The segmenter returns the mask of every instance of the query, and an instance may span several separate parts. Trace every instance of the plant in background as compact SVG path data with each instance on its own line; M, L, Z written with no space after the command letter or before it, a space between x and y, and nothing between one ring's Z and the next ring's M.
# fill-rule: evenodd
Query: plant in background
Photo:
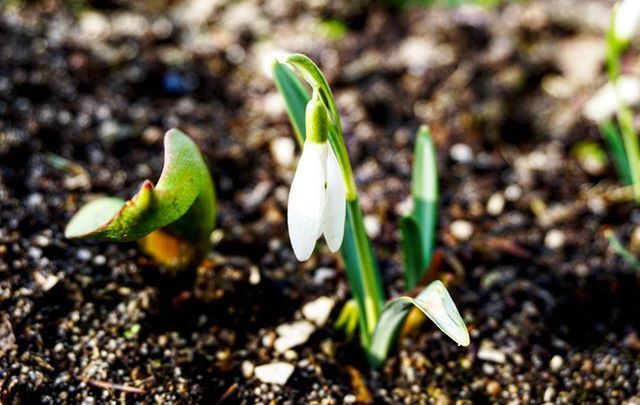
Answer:
M394 298L387 302L375 256L365 229L354 177L343 136L339 115L333 95L323 74L311 59L301 54L293 54L273 63L273 76L278 89L283 96L296 137L303 150L290 192L288 214L290 236L295 255L301 261L309 257L318 238L324 234L331 251L340 248L345 264L347 277L355 302L348 302L338 320L352 329L358 324L360 341L372 366L377 368L383 363L396 340L406 317L412 308L418 308L459 345L469 345L469 337L467 328L444 285L439 281L433 282L414 297L406 296ZM426 128L422 128L417 137L412 188L415 205L412 215L402 218L401 225L403 250L405 257L405 280L408 290L418 286L424 276L433 252L437 203L437 176L433 144ZM310 86L311 95L303 83L296 73Z
M166 133L164 140L165 152L165 161L162 173L156 187L147 179L135 195L127 201L117 197L99 197L87 203L72 217L65 230L65 237L70 238L81 238L117 242L140 241L141 248L160 262L174 268L178 268L197 264L206 254L210 245L210 236L215 226L216 212L216 198L213 183L206 164L196 145L187 135L176 129L172 129Z
M606 59L609 82L608 91L612 92L615 99L616 108L614 112L616 116L617 125L607 117L602 119L600 123L601 130L605 139L614 158L616 168L625 184L632 186L632 194L636 202L640 203L640 145L634 122L633 113L628 103L630 99L637 97L638 90L635 79L622 75L621 58L628 49L640 23L640 0L625 0L614 7L606 40Z

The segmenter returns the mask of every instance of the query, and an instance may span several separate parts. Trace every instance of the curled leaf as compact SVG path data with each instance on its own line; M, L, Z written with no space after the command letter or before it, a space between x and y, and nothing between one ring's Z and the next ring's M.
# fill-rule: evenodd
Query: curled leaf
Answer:
M395 342L407 315L412 308L416 307L434 322L438 328L458 344L462 346L469 346L470 340L467 328L444 284L439 281L434 281L428 286L415 298L404 296L391 300L385 307L374 332L368 354L370 363L374 368L381 366Z
M172 234L194 245L195 249L201 254L208 248L210 235L215 225L216 211L216 201L214 187L206 164L196 145L187 135L176 129L172 129L166 133L164 140L165 150L165 164L160 178L155 188L149 179L144 182L137 193L128 201L113 197L101 197L87 203L72 217L65 230L65 237L70 238L83 238L117 242L136 241L163 227Z

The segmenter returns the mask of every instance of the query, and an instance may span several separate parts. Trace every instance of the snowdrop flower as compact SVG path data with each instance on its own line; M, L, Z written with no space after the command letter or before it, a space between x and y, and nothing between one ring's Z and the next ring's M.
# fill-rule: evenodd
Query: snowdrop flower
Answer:
M305 261L310 257L318 238L323 235L331 251L335 252L341 247L343 237L346 207L346 193L341 171L334 153L327 140L328 126L328 112L320 97L318 90L314 90L313 95L306 108L306 139L291 187L288 202L288 229L293 250L298 260Z
M630 41L637 31L640 20L640 0L623 0L616 9L614 20L614 33L617 40L626 43Z

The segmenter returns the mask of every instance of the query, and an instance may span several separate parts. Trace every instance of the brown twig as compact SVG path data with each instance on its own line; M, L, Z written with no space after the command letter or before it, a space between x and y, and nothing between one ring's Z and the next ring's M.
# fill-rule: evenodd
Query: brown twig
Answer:
M121 391L129 393L138 394L146 394L146 390L142 388L134 387L125 385L117 384L105 381L95 380L92 379L87 382L94 386L99 388L112 390L117 391Z

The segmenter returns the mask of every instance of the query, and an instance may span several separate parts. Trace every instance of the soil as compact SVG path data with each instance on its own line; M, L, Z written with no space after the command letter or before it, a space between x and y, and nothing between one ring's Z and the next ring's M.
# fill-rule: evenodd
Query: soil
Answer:
M640 253L640 211L621 187L611 163L588 167L575 152L583 142L600 142L598 127L581 116L583 103L606 80L602 67L603 37L611 2L575 0L506 3L492 8L392 7L384 3L278 0L151 2L44 0L0 5L0 403L346 403L355 401L385 403L629 403L640 400L640 272L611 249L603 231L610 229L636 254ZM365 213L389 295L403 292L398 220L408 202L414 132L424 122L431 127L439 154L441 198L438 244L443 260L436 275L444 279L471 332L471 346L460 349L428 322L403 338L382 369L370 370L358 346L330 327L349 295L342 263L323 246L306 264L295 261L286 232L286 198L295 167L281 142L294 136L272 82L261 70L261 58L270 47L304 52L320 63L335 91ZM163 164L162 134L174 126L193 136L209 162L219 197L219 217L211 255L195 274L172 274L140 253L136 245L65 240L62 229L77 207L97 193L130 197L145 178L157 179ZM301 345L280 354L273 347L277 326L301 318L302 305L322 295L337 300L329 321ZM285 386L261 383L252 367L278 360L296 365ZM624 69L637 71L638 53L632 51ZM460 223L474 230L469 239L459 233Z

